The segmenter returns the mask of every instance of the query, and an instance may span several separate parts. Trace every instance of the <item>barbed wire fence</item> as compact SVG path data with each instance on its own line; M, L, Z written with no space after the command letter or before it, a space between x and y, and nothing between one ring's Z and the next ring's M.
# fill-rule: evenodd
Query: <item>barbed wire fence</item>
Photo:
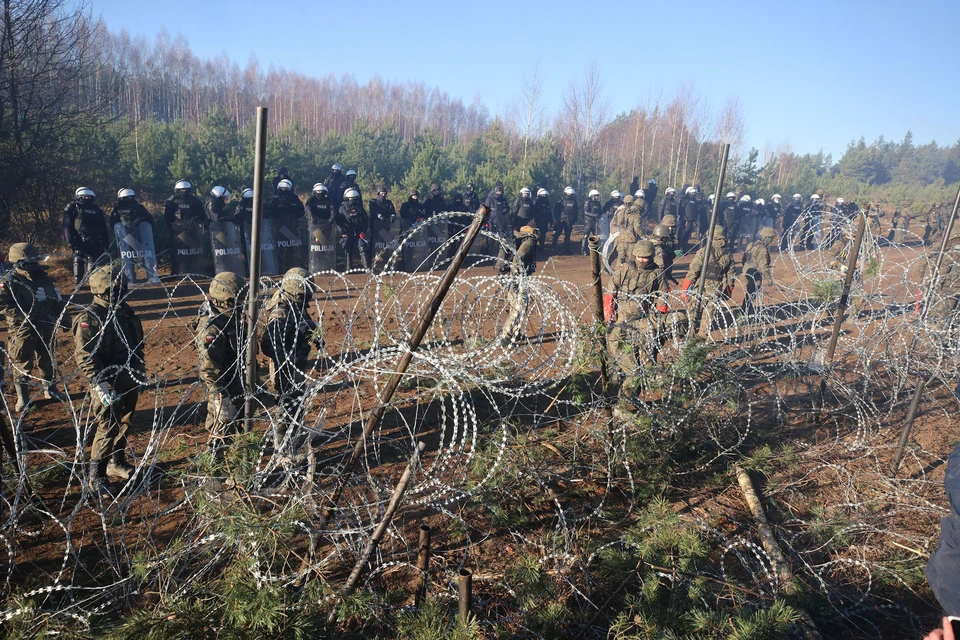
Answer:
M716 482L747 455L767 478L766 496L777 507L777 534L817 610L850 637L891 637L923 627L917 601L935 607L917 574L944 509L940 484L927 477L945 457L941 441L919 440L909 449L904 471L894 478L888 468L905 399L919 375L928 380L924 420L949 426L958 406L951 391L959 375L953 323L934 313L918 323L917 304L950 307L948 295L917 301L933 257L913 233L897 243L867 232L833 368L824 372L823 356L839 292L834 243L844 244L852 220L828 211L815 223L809 210L791 229L787 250L775 255L775 273L749 316L731 299L704 296L714 322L708 340L688 342L683 324L663 325L659 359L642 373L630 420L609 418L613 390L602 390L596 367L603 338L590 313L590 286L569 282L550 260L535 275L494 273L500 252L517 264L513 240L492 229L482 231L384 416L364 446L362 460L326 526L318 528L345 461L463 232L436 247L418 273L398 271L406 243L453 225L454 214L442 214L403 236L374 273L319 272L310 315L321 324L324 345L305 373L300 410L293 417L276 403L268 375L259 374L258 411L219 467L207 453L203 417L205 393L198 377L194 324L207 287L204 277L173 277L136 308L145 321L148 368L129 448L137 470L116 500L100 499L84 483L84 451L96 428L95 405L73 360L72 340L60 339L56 348L60 379L72 393L72 402L39 408L23 417L4 409L15 435L20 473L6 460L0 549L5 557L3 624L13 633L89 633L151 622L204 621L211 633L246 614L237 592L261 606L269 596L286 622L268 617L257 624L296 625L337 604L342 627L359 633L407 625L422 572L416 565L421 524L436 532L425 598L439 606L456 602L459 570L473 569L477 586L473 605L479 627L525 637L605 637L611 624L625 633L631 628L618 587L631 574L614 570L613 557L650 565L656 581L678 591L714 585L713 606L767 612L785 590L728 484ZM355 595L338 591L383 517L401 472L421 442L426 443L400 509L366 567ZM695 535L703 549L682 566L650 553L651 540L663 541L665 526ZM814 397L824 374L830 376L822 413ZM663 496L686 506L668 513L657 505ZM675 291L667 296L671 310L687 305ZM264 300L279 283L264 277ZM804 249L809 233L820 242Z

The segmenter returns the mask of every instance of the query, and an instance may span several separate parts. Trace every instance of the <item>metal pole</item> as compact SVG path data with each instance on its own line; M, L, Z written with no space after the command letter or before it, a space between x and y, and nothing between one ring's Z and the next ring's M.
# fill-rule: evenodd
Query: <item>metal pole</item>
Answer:
M713 206L706 241L702 246L704 253L704 259L698 283L697 292L694 302L693 313L689 315L688 338L692 338L699 328L700 314L707 270L709 264L712 244L715 232L716 223L721 195L730 148L730 143L725 143L721 149L721 161Z
M425 447L425 443L421 441L411 457L407 466L397 484L382 518L378 524L360 557L357 561L344 587L336 599L327 619L327 624L332 624L336 619L337 607L342 598L352 593L359 580L362 570L386 533L392 519L401 502L404 493L411 479L420 457Z
M901 463L904 452L920 402L925 387L926 381L924 378L920 378L917 385L914 396L909 407L900 438L891 467L891 476L896 474Z
M925 320L931 305L933 295L939 287L939 276L947 245L953 229L960 204L960 188L958 193L941 242L940 250L933 268L929 287L921 301L921 309L917 324L922 325ZM906 420L904 424L891 469L891 475L896 474L900 464L908 438L912 429L913 419L917 410L926 383L925 379L921 378L915 391ZM918 338L915 334L911 345L910 352L914 350Z
M831 335L823 362L823 373L819 393L820 408L822 409L824 401L824 396L829 375L839 336L841 326L846 316L849 294L856 268L856 264L858 260L863 236L865 229L865 214L861 212L858 219L858 225L851 252L847 257L846 272L842 291L834 321Z
M247 343L246 364L247 368L244 413L245 421L249 421L253 415L258 376L257 365L257 344L256 335L261 264L261 232L263 213L263 186L265 178L266 133L268 108L264 107L257 107L257 117L254 174L254 192L251 228L250 269L248 291Z
M595 314L600 346L599 356L602 391L606 398L609 382L606 358L606 346L605 342L606 328L604 309L602 275L599 237L591 235L588 239L591 258L592 268Z
M431 534L431 527L423 524L420 528L420 533L418 549L417 568L420 572L420 583L415 594L414 608L418 610L420 605L426 594L427 587L430 552Z
M472 606L472 572L465 568L459 571L459 583L458 614L461 621L466 623Z
M428 306L424 311L419 324L411 338L407 349L401 357L393 374L387 382L377 405L369 414L361 435L339 474L329 502L321 514L319 527L325 526L334 512L356 464L363 453L367 440L382 417L413 357L413 353L417 350L440 308L445 297L481 228L488 218L490 210L481 204L457 252L437 286Z

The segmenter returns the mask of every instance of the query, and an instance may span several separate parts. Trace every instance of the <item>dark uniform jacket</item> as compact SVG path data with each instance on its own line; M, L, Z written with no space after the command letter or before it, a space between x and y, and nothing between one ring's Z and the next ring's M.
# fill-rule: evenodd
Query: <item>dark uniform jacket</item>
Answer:
M352 203L348 202L344 202L337 214L335 220L342 233L347 234L359 235L359 233L366 231L368 223L367 214L359 200Z
M311 195L306 202L304 209L309 216L317 220L321 220L325 221L330 220L334 217L335 208L333 202L329 196L319 197L316 195Z
M110 221L111 227L119 222L129 227L136 226L142 222L147 222L153 225L153 217L141 203L134 201L118 201L113 208L110 217Z
M371 217L383 222L390 223L396 216L396 210L392 200L378 197L369 202L369 213Z
M197 196L190 194L182 197L175 194L166 200L164 210L164 222L175 232L179 232L182 226L189 226L203 221L206 216L203 203Z
M408 197L408 200L401 205L400 214L401 218L413 224L424 217L424 212L423 203Z
M85 204L75 200L67 206L63 214L63 225L67 244L73 249L93 255L102 253L109 245L109 237L106 222L106 217L102 209L95 203Z

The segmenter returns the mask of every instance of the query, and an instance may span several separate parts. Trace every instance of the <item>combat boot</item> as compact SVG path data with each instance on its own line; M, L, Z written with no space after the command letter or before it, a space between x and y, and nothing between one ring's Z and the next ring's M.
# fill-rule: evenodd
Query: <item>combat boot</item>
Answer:
M105 497L114 498L116 494L115 488L109 480L107 476L107 459L90 461L89 470L88 488L99 497Z
M15 406L15 410L17 413L21 413L28 409L31 403L30 400L30 396L28 384L22 382L18 382L14 385L17 397L17 402Z
M59 402L65 402L68 400L68 396L58 391L54 382L46 382L44 385L44 398L50 400L55 400Z
M125 455L125 451L121 449L114 452L111 457L105 469L107 475L121 478L124 480L129 480L135 472L135 468L128 462Z

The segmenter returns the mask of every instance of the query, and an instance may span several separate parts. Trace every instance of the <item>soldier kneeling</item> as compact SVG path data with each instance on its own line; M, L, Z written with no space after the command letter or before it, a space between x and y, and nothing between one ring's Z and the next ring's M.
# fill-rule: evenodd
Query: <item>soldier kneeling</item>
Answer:
M126 277L118 267L108 265L97 268L89 277L89 287L94 296L93 303L75 318L73 325L77 365L90 382L91 392L100 406L97 412L97 427L91 450L89 468L89 484L91 489L101 495L113 496L115 491L108 478L113 475L128 481L136 469L127 462L125 454L126 438L138 400L140 388L146 381L142 324L131 307L125 301L128 284Z

